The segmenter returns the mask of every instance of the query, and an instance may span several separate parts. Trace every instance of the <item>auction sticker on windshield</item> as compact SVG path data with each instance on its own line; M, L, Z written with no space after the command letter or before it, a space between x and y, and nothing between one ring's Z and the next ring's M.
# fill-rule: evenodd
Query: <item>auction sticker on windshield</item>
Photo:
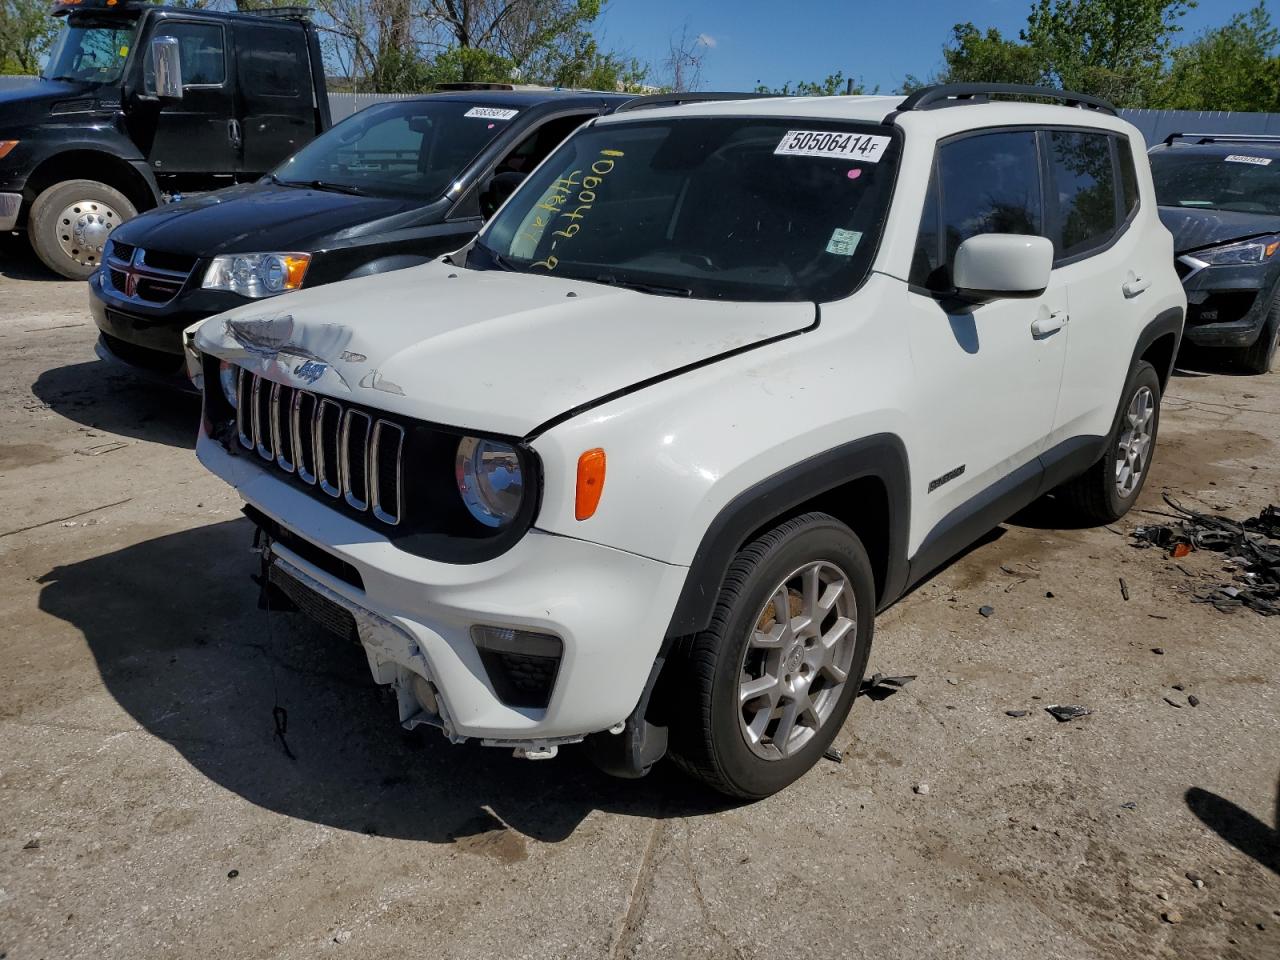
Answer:
M1231 162L1265 166L1271 164L1272 160L1269 158L1256 157L1243 155L1229 155L1225 157L1225 162Z
M488 107L477 107L470 108L464 115L464 117L471 118L480 118L494 120L509 120L517 116L518 110L506 108Z
M835 158L872 163L878 163L891 138L887 136L867 135L827 131L807 131L797 130L786 132L774 153L780 155Z

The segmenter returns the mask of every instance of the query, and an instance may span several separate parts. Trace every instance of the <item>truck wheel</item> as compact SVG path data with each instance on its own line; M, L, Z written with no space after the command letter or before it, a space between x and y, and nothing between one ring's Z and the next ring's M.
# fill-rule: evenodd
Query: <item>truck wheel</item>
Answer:
M98 268L108 236L116 226L135 215L137 209L123 194L106 184L89 180L70 180L53 185L38 195L31 208L28 229L31 245L42 262L52 270L70 279L86 279Z
M1256 342L1250 347L1240 351L1237 362L1249 374L1266 374L1271 370L1280 340L1280 294L1276 294L1272 301L1265 324Z
M740 798L761 798L777 792L804 774L820 758L843 725L861 682L871 645L875 610L874 576L865 549L851 529L828 514L810 513L779 525L741 549L729 567L709 628L682 642L674 668L678 677L671 706L671 754L682 769L721 793Z
M1097 525L1113 522L1127 513L1137 499L1147 478L1155 449L1159 421L1161 388L1158 374L1150 363L1140 361L1131 374L1123 395L1118 416L1103 456L1084 473L1057 489L1057 497L1077 519Z

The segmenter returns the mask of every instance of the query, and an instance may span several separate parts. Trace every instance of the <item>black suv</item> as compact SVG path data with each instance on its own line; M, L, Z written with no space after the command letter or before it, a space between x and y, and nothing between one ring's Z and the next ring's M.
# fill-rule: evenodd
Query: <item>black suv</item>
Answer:
M182 330L196 321L255 299L342 280L417 265L465 244L529 171L578 126L635 98L626 95L541 89L470 90L466 88L372 105L330 129L259 181L171 203L127 222L113 232L100 270L90 279L90 307L101 333L98 354L167 378L182 378Z
M1251 373L1264 373L1272 369L1280 331L1280 137L1183 134L1175 134L1149 151L1161 218L1174 237L1176 266L1189 298L1184 341L1202 347L1230 348L1238 364Z

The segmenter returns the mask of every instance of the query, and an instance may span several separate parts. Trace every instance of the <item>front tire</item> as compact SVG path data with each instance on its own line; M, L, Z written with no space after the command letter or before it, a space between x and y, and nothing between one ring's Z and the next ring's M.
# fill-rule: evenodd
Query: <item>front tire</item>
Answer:
M1078 519L1096 526L1113 522L1127 513L1137 499L1146 481L1155 449L1159 422L1161 386L1159 377L1151 363L1140 361L1130 375L1104 455L1084 473L1060 487L1056 495Z
M29 239L34 251L42 262L53 271L69 279L86 280L99 266L109 234L121 223L136 215L136 208L123 194L108 185L96 181L79 179L58 183L41 192L32 204L28 222Z
M729 567L709 628L683 642L676 655L677 692L672 705L671 754L679 766L717 791L736 798L759 799L783 789L810 769L831 743L847 717L865 671L874 629L875 595L873 571L862 543L849 527L827 514L811 513L780 524L740 550Z
M1256 341L1252 346L1241 351L1238 356L1238 364L1248 373L1256 375L1270 373L1280 342L1280 293L1273 298L1268 312L1267 319Z

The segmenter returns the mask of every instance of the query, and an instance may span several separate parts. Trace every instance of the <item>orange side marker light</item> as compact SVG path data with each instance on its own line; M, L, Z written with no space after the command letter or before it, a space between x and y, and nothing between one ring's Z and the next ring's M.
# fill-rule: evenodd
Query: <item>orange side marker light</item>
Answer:
M583 521L594 515L600 501L604 486L606 470L606 452L600 448L594 448L581 454L578 461L575 512L576 520Z

